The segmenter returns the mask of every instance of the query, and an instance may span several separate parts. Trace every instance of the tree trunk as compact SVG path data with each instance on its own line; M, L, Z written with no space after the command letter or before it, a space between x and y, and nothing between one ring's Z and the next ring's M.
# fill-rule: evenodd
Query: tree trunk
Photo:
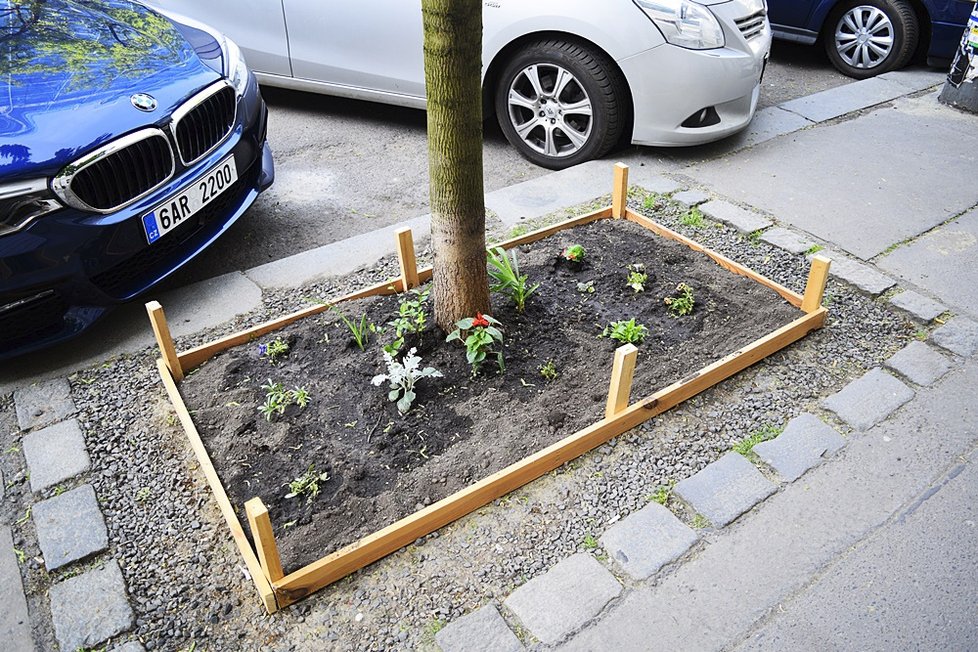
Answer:
M967 111L978 113L978 54L978 7L973 12L965 29L960 46L957 51L950 71L939 98L942 103Z
M435 321L445 332L453 330L457 320L490 310L485 244L485 213L483 183L481 68L482 6L481 0L422 0L430 187L431 229L434 256L433 291Z

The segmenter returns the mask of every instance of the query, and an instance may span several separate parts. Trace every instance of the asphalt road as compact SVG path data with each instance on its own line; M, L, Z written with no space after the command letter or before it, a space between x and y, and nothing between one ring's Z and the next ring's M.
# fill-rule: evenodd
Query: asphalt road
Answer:
M251 267L427 213L428 183L426 148L426 119L423 111L265 87L263 93L270 109L268 137L276 159L276 182L222 240L172 278L167 285L176 286ZM759 109L853 81L834 71L820 48L775 42L763 85ZM486 192L502 188L549 173L523 159L508 144L494 120L486 122L484 158ZM620 156L620 152L611 152L609 160Z

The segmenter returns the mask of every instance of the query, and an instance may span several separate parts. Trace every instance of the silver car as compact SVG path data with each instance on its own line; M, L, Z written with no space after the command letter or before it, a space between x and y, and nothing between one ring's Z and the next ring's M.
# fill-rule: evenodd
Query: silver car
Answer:
M507 138L522 155L541 166L558 169L601 156L620 142L658 146L685 146L715 141L745 128L753 116L772 39L764 0L488 0L484 1L483 96L486 117L494 114ZM280 0L152 0L153 5L212 24L238 42L261 84L418 108L425 106L420 0Z

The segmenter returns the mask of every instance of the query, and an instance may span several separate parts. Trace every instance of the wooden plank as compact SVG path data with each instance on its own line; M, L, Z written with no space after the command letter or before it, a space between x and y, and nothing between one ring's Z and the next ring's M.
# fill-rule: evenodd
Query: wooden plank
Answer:
M253 541L257 550L258 559L266 577L271 582L281 579L284 574L268 511L263 502L258 496L245 502L245 508L248 519Z
M521 236L509 239L492 245L492 247L501 247L507 249L537 241L565 229L612 217L612 210L609 206L581 216L570 218L561 222L535 230Z
M173 377L179 382L184 376L183 368L175 349L174 343L167 323L164 311L160 303L154 300L145 304L146 309L153 329L155 338L161 352L162 359Z
M807 281L802 303L800 308L805 312L811 312L821 306L828 278L831 261L824 256L817 255L813 257L812 263Z
M629 209L626 209L626 219L640 225L661 236L684 244L695 251L705 254L725 269L739 275L744 276L774 291L795 307L801 307L803 299L801 295L726 257L705 247L698 243L656 222Z
M616 218L621 218L626 216L626 209L628 189L628 166L620 162L615 164L614 169L614 176L612 198L612 217Z
M162 359L158 359L157 364L160 375L175 411L187 435L194 453L217 502L218 506L230 529L234 541L243 557L247 568L258 590L262 602L268 613L274 613L279 607L275 594L249 541L243 530L217 473L181 396L174 380Z
M613 418L606 418L444 499L288 575L274 585L280 604L293 602L345 576L529 482L659 414L788 345L824 324L827 309L819 308L688 377L626 408Z
M636 362L638 349L632 344L626 344L617 348L615 352L605 414L606 418L612 418L628 406Z
M397 250L401 274L401 283L404 292L419 285L419 278L416 260L416 255L412 232L409 227L404 227L396 231L397 245Z

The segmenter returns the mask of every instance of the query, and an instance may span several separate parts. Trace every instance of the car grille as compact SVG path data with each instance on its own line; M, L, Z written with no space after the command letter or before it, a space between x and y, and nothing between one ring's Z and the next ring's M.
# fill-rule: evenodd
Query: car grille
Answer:
M764 30L766 13L762 9L745 17L735 20L736 25L746 40L750 40L763 34Z
M102 156L73 175L69 186L72 193L86 205L99 211L109 211L146 194L170 178L173 172L172 152L165 136L157 130L151 130L148 136Z
M188 165L199 159L225 139L234 125L236 105L235 91L230 86L222 85L215 92L214 87L197 96L185 105L188 109L179 110L174 120L174 132L180 157L184 164Z
M64 300L52 289L34 296L9 303L0 307L0 349L10 349L15 347L60 331L64 326L64 318L68 308Z

